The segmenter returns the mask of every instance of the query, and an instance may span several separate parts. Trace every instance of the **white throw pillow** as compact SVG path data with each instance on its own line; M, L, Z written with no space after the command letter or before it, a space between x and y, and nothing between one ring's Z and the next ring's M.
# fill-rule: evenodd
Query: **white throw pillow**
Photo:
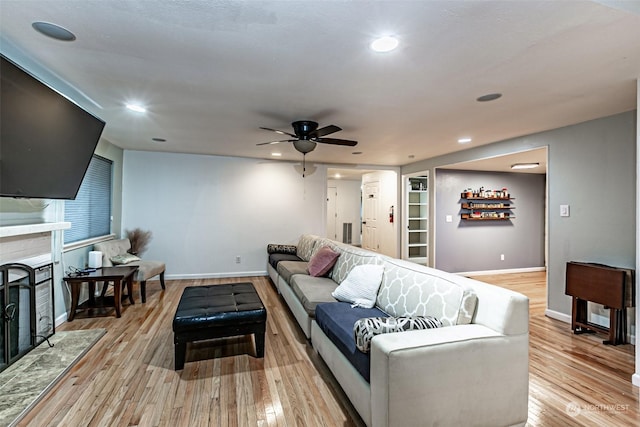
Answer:
M381 284L384 268L382 265L366 264L368 265L359 265L354 267L340 285L333 291L332 296L340 301L352 303L351 305L366 308L372 308L375 304L378 290Z

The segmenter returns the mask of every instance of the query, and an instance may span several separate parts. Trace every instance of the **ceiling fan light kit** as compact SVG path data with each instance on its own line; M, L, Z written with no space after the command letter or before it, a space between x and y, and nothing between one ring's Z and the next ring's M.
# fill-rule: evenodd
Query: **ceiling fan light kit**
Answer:
M316 148L317 144L315 142L308 140L297 140L293 142L295 149L303 154L306 154L312 151Z
M314 150L318 143L322 143L334 145L348 146L352 147L357 145L357 141L332 138L324 138L324 136L343 130L339 127L334 125L329 125L318 129L318 123L310 120L301 120L292 122L294 133L291 133L271 128L261 127L261 129L271 131L283 135L288 135L295 139L290 139L260 143L256 145L264 145L275 144L283 142L292 142L295 149L304 155Z
M347 140L332 138L322 138L325 136L343 130L339 127L334 125L329 125L322 128L318 129L318 123L310 120L301 120L292 122L294 133L291 133L271 128L261 127L261 129L271 131L283 135L287 135L296 139L291 139L261 143L256 145L270 145L282 142L292 142L295 149L299 152L303 154L303 179L305 176L306 166L305 162L306 154L312 152L316 147L318 143L322 143L334 145L348 146L352 147L357 145L357 141Z

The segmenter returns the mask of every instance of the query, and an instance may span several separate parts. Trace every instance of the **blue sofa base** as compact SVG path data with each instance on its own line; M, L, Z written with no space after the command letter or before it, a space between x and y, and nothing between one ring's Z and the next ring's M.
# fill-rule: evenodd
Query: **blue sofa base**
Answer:
M316 322L320 328L351 363L354 367L363 377L368 383L370 380L370 353L364 353L357 349L354 338L353 326L357 320L370 317L388 317L388 315L375 307L370 309L355 307L351 307L351 303L337 302L335 303L321 303L316 306L315 317Z

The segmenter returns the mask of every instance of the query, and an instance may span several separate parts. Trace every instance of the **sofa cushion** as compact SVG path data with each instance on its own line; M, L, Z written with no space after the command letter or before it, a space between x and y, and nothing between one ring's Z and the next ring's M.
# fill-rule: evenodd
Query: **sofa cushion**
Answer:
M315 277L301 274L297 274L292 277L290 284L294 293L303 306L308 315L313 318L315 314L316 307L319 303L336 302L335 298L331 294L338 285L330 279L323 277Z
M393 316L432 316L440 320L444 326L471 323L477 303L477 297L471 289L458 282L464 282L459 276L409 262L391 258L384 260L385 272L376 303L377 307Z
M308 269L307 271L308 262L304 261L280 261L277 265L276 272L289 284L291 284L291 277L295 274L302 274L307 275Z
M412 330L417 330L430 329L442 327L442 323L437 319L431 316L418 316L414 317L377 317L360 319L354 324L353 331L356 347L361 351L367 353L370 349L371 340L376 336L382 334L400 332Z
M353 268L345 279L335 290L332 295L338 300L344 302L348 302L356 306L367 308L371 308L375 306L377 293L380 286L384 270L383 265L358 265Z
M336 283L342 283L345 279L353 267L357 265L376 264L382 264L383 257L373 252L347 245L340 245L338 248L340 255L332 271L331 276Z
M305 261L309 261L314 252L315 246L321 238L318 236L307 234L302 235L297 245L296 255L300 258Z
M325 276L333 267L340 253L335 251L329 246L324 246L318 250L311 258L308 265L308 271L311 276L318 277Z
M300 262L302 261L298 256L294 254L280 253L271 253L273 254L269 254L268 263L275 269L277 269L277 264L281 261L296 261Z
M358 319L372 317L384 317L388 315L377 308L368 308L351 307L350 304L341 302L318 304L316 308L316 322L320 328L329 339L338 349L351 363L368 383L370 379L370 357L369 353L363 353L357 349L353 335L353 327Z

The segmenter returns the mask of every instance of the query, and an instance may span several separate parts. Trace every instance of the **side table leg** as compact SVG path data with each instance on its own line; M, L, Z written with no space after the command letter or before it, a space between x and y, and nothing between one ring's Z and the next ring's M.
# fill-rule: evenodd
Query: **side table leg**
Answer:
M70 311L68 315L68 321L73 321L78 304L81 283L74 282L69 283L71 290L71 304Z
M603 344L608 345L617 345L618 331L618 310L611 308L610 311L609 340L603 341Z
M121 317L121 296L122 284L121 280L114 280L114 303L116 315L117 319Z
M134 303L133 294L133 279L131 275L127 280L126 285L127 283L127 289L129 302L132 304L136 304Z
M96 282L92 280L88 282L89 286L89 293L88 298L90 307L95 307L95 288Z

